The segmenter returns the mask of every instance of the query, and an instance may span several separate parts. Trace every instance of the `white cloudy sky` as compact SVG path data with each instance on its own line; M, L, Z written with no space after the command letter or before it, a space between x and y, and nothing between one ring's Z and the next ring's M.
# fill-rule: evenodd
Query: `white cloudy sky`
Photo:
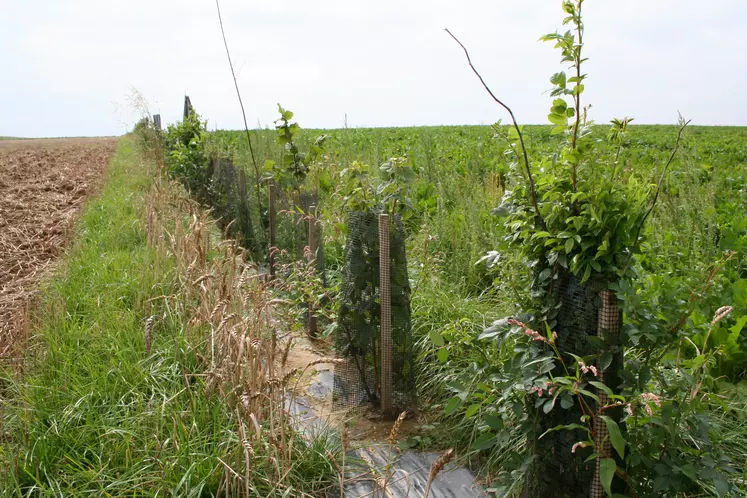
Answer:
M270 125L275 118L277 101L293 111L303 127L342 127L346 113L349 126L392 126L491 123L504 115L486 95L467 66L462 52L442 29L448 26L470 49L474 61L495 92L512 106L522 123L544 123L549 101L547 77L559 67L553 46L536 41L541 34L555 30L562 16L560 0L221 0L225 26L250 124ZM224 51L213 0L0 0L0 45L3 55L0 73L0 136L57 136L122 134L135 119L127 107L128 90L135 87L149 99L152 112L160 112L167 123L179 118L184 94L189 94L197 110L215 127L240 128L241 118ZM638 123L672 123L680 111L696 124L747 125L747 3L743 0L587 0L585 4L588 66L587 100L594 105L593 116L598 122L625 115L634 116Z

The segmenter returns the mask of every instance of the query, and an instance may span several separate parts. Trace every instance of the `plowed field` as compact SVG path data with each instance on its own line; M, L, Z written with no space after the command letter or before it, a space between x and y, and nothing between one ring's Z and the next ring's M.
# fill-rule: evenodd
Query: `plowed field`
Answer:
M102 182L107 165L115 149L116 138L81 139L6 140L0 141L0 358L12 357L15 347L27 334L28 304L43 277L51 270L69 241L74 222L86 197L95 192Z

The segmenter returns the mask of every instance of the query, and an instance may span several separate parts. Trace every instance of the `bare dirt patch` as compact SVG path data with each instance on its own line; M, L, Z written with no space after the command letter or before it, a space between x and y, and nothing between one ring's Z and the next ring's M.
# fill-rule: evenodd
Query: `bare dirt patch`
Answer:
M74 221L86 197L94 193L101 185L105 170L116 146L117 138L88 138L84 139L0 140L0 358L13 357L14 347L27 333L28 301L38 287L39 282L50 270L64 250L69 240Z

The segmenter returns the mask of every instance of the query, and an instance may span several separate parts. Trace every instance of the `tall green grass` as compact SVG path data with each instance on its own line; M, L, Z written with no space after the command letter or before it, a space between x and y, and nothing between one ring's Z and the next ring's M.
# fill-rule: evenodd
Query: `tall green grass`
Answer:
M33 351L37 356L27 375L17 384L5 415L6 438L4 456L9 469L0 486L7 495L59 496L63 494L135 495L170 490L184 496L199 496L216 492L222 471L217 458L226 452L226 443L232 440L229 421L217 399L193 398L185 387L183 372L196 370L195 352L186 345L174 323L162 322L156 327L156 347L149 357L145 351L143 326L151 307L148 299L169 293L168 262L158 262L155 253L147 248L141 214L144 196L155 171L142 165L131 140L121 140L111 165L107 185L99 197L88 204L78 226L77 240L60 275L45 287L37 320L39 327L38 344Z

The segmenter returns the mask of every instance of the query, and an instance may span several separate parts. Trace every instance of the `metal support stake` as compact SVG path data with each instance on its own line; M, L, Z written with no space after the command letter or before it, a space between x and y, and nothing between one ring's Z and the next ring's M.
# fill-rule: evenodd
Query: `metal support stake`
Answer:
M392 346L391 297L390 264L389 219L388 214L380 214L379 219L379 235L380 255L379 259L380 273L380 298L381 320L380 332L381 336L381 410L386 415L391 415L392 409Z

